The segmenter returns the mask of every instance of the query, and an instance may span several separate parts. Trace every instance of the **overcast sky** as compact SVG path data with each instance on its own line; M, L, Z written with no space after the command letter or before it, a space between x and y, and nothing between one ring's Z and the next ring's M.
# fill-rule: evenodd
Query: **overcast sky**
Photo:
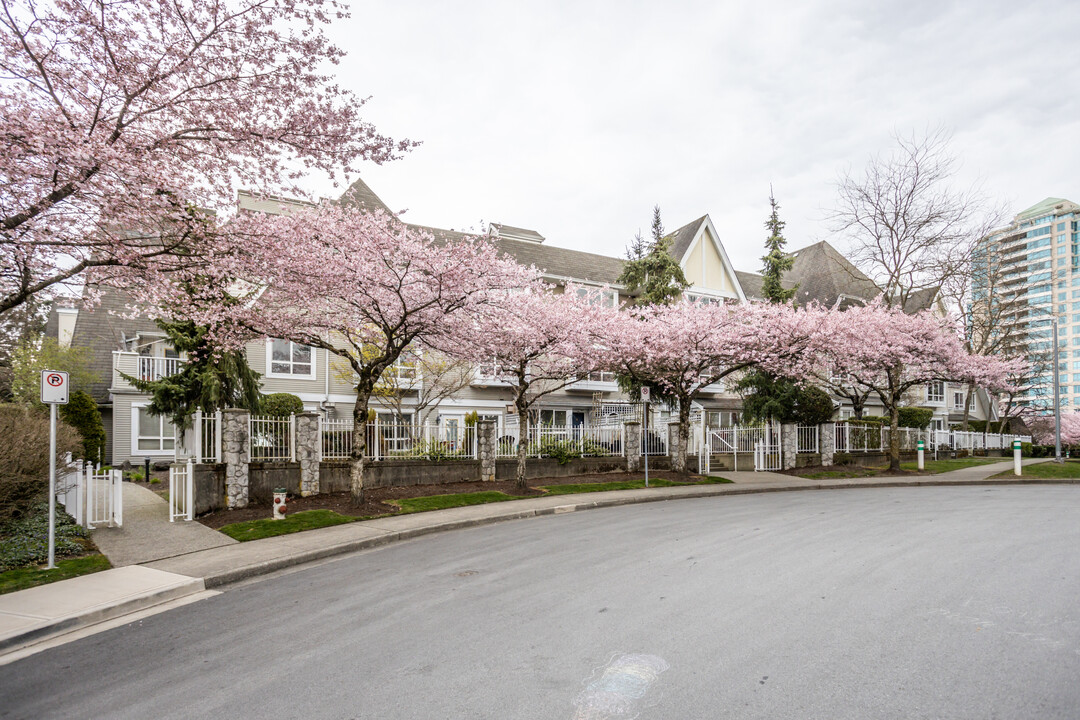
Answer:
M952 149L962 162L959 185L981 180L986 191L1016 212L1051 195L1080 201L1080 2L811 0L766 2L426 2L382 1L352 4L352 18L335 23L331 34L349 55L336 71L341 83L371 99L365 116L386 134L424 142L400 161L368 168L363 177L392 209L405 209L410 222L464 230L495 221L537 230L554 245L620 256L637 230L648 233L653 204L659 204L668 231L709 213L736 268L759 271L770 183L775 189L791 250L831 236L825 215L835 202L835 179L846 167L858 172L870 155L893 147L892 135L943 124L953 132ZM313 184L313 191L335 194L330 184Z

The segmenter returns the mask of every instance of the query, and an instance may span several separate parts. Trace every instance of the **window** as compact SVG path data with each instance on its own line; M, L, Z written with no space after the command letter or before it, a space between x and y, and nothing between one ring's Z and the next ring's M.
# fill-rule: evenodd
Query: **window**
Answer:
M964 391L953 391L953 408L955 409L962 410L964 405Z
M1065 257L1059 257L1057 260L1057 266L1060 267L1066 266L1067 262L1067 258Z
M597 288L582 287L577 290L578 296L584 298L589 297L591 305L602 304L602 306L610 308L616 306L617 296L617 292L613 290Z
M594 382L616 382L616 377L614 372L606 371L594 371L589 373L588 380Z
M418 359L416 355L406 352L399 356L397 360L385 371L385 375L389 380L406 381L415 380L418 376Z
M567 424L567 412L564 410L540 410L540 422L542 426L553 427L565 427Z
M1066 227L1066 223L1062 222L1056 225L1056 232L1064 232Z
M495 358L493 358L489 361L479 363L477 370L477 376L481 378L493 379L499 375L500 369Z
M927 402L944 402L944 383L939 381L937 382L929 383L927 386Z
M165 416L156 417L150 414L145 406L138 407L132 406L132 446L131 450L133 455L173 453L174 447L174 428Z
M301 377L311 379L315 377L314 351L312 347L295 343L287 340L274 339L268 341L268 348L269 364L267 375L271 377Z
M1058 301L1066 301L1067 299L1067 294L1066 292L1062 292L1058 294ZM1077 296L1074 292L1074 297L1078 297Z

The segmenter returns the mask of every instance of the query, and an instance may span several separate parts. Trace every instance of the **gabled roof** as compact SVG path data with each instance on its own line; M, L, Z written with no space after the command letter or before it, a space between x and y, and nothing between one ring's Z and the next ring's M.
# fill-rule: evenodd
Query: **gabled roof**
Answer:
M679 228L667 236L672 238L672 244L670 250L670 254L677 260L681 261L685 256L702 226L706 221L709 216L705 215Z
M79 309L70 346L90 349L88 369L97 375L97 380L85 389L98 403L109 402L108 390L112 383L113 351L122 349L122 338L133 338L137 333L160 332L155 322L142 315L132 318L123 317L130 312L128 305L132 303L131 297L122 291L111 288L100 288L99 304L90 309L83 308ZM56 309L52 310L46 332L46 336L57 337L58 325L55 321Z
M757 273L741 271L735 271L738 281L742 288L747 299L759 300L763 300L762 290L763 276Z
M827 242L822 241L791 253L794 261L792 269L785 274L783 285L788 288L798 286L795 301L800 304L815 301L827 307L847 307L854 303L860 304L869 301L881 293L877 285Z
M494 246L525 266L535 266L545 275L553 279L569 279L600 284L616 284L625 261L619 258L547 245L543 243L544 237L535 231L502 224L492 226L498 230L498 236L488 238ZM368 186L358 179L342 197L340 202L371 210L378 209L389 212L388 208ZM467 237L468 233L408 223L408 227L431 233L435 238L456 239Z
M940 289L940 285L928 288L913 291L909 296L903 308L905 313L912 314L928 309L932 308L938 297Z
M391 216L397 216L389 208L371 189L362 179L357 179L342 195L339 199L340 204L347 207L354 207L373 212L381 211Z

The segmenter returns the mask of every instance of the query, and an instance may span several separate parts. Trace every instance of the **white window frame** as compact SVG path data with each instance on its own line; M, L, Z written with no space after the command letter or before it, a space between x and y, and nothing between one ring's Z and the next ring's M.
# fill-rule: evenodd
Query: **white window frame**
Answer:
M926 384L926 395L928 403L945 403L945 383L940 381L936 382L931 382ZM934 393L933 391L940 388L940 393Z
M273 344L276 339L267 339L266 344L266 350L265 377L279 379L289 379L312 380L316 380L317 356L317 348L286 340L279 340L290 343L290 358L288 362L290 369L294 363L292 359L293 347L298 346L309 347L311 351L311 371L307 374L273 372Z
M144 438L140 435L140 411L148 407L149 403L144 402L140 403L133 403L131 407L131 422L130 443L132 456L175 456L175 430L166 417L162 416L158 418L162 433L159 437L159 449L154 450L143 449L138 446L140 439L152 439L148 437ZM170 438L172 439L174 447L167 449L160 449L165 440ZM170 435L165 435L164 423L168 423L173 431Z
M578 288L577 293L579 297L586 298L593 293L599 293L599 302L603 307L610 308L618 307L619 295L618 291L610 288L605 288L593 286L583 286ZM592 299L589 304L597 304L596 299Z

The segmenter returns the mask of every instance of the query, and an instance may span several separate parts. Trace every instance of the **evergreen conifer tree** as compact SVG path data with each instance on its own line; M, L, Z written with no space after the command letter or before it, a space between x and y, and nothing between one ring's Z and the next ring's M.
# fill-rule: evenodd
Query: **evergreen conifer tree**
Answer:
M659 206L654 206L650 241L645 241L639 233L627 249L627 262L617 281L631 291L639 293L638 304L669 304L679 297L684 289L689 286L678 260L670 254L672 237L665 236Z
M786 303L794 297L797 288L784 289L782 283L783 275L793 267L794 259L783 250L787 240L783 237L783 229L786 223L780 219L778 214L779 206L771 190L770 195L771 214L764 226L771 232L765 243L767 254L762 258L764 266L763 271L762 293L765 298L771 302L778 303Z

